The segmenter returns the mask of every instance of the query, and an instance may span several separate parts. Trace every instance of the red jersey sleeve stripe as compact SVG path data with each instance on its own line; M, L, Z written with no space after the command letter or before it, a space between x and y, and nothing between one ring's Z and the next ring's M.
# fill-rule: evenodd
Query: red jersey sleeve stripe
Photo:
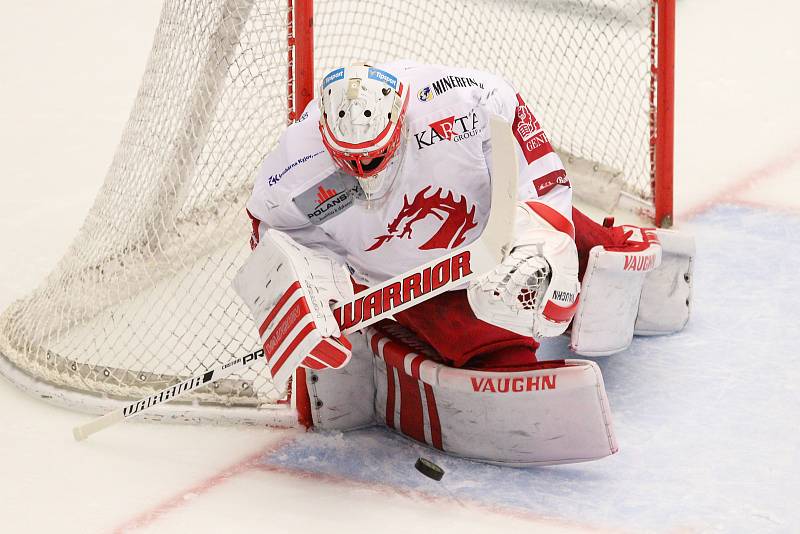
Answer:
M256 248L260 240L260 235L259 228L261 221L256 218L250 211L246 209L247 216L248 216L251 222L252 228L251 239L250 243L251 247L251 250Z
M527 201L526 203L534 212L557 230L565 233L574 239L575 235L574 228L571 222L563 215L553 208L541 202Z

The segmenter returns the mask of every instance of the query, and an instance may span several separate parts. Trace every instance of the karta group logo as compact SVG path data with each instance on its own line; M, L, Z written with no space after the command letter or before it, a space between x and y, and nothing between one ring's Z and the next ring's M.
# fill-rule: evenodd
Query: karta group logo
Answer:
M409 202L408 197L404 195L404 203L398 214L387 226L388 233L374 238L376 242L365 251L371 251L376 250L395 237L412 239L412 225L431 216L442 223L439 229L424 243L418 247L419 250L442 249L453 249L464 243L466 233L477 226L475 219L475 205L468 209L466 197L461 196L457 202L452 191L445 196L441 187L429 196L425 195L433 186L427 186L416 194L413 200Z
M477 135L482 129L477 113L473 111L460 117L452 116L441 119L430 124L428 128L420 132L414 134L418 149L421 150L441 141L446 141L459 142Z
M434 92L431 86L426 86L418 91L418 99L422 102L429 102L433 100L434 96Z

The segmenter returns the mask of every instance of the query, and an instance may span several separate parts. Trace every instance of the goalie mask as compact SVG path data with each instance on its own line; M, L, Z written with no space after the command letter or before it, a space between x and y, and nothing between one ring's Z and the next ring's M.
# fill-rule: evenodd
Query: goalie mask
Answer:
M339 168L357 178L367 198L378 198L386 193L399 170L401 142L405 112L408 104L410 90L396 76L384 70L364 65L357 65L333 70L324 77L321 85L319 105L321 110L319 127L324 145Z

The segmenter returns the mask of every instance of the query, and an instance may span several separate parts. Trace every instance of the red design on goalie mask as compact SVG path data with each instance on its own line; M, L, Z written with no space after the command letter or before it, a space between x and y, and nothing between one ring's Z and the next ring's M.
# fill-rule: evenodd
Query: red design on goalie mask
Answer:
M411 203L404 195L404 204L399 213L387 227L388 233L375 238L376 242L366 250L371 251L375 250L395 237L412 239L412 224L431 216L443 222L435 234L418 248L422 250L439 249L453 249L464 243L466 233L477 226L475 219L475 205L468 210L466 198L462 196L457 202L452 192L443 197L441 187L429 196L424 196L432 187L428 186L418 192ZM402 223L402 231L399 230Z

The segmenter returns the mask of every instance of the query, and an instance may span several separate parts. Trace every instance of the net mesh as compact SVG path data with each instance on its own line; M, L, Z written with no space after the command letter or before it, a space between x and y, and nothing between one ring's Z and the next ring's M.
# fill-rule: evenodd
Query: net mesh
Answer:
M285 1L239 0L166 1L136 102L104 184L77 238L55 270L33 294L9 307L0 317L0 368L16 370L42 384L99 401L75 404L88 411L104 411L103 399L136 399L258 347L256 331L229 283L249 251L249 229L243 208L260 162L276 143L287 118L287 7ZM556 0L532 2L502 0L370 1L316 0L315 5L315 71L319 77L328 69L355 61L381 62L402 59L486 69L505 76L520 90L556 146L568 158L582 158L618 170L627 191L647 201L652 199L650 152L651 24L654 10L650 0ZM191 396L195 405L245 406L259 411L280 409L287 385L270 383L262 364Z

